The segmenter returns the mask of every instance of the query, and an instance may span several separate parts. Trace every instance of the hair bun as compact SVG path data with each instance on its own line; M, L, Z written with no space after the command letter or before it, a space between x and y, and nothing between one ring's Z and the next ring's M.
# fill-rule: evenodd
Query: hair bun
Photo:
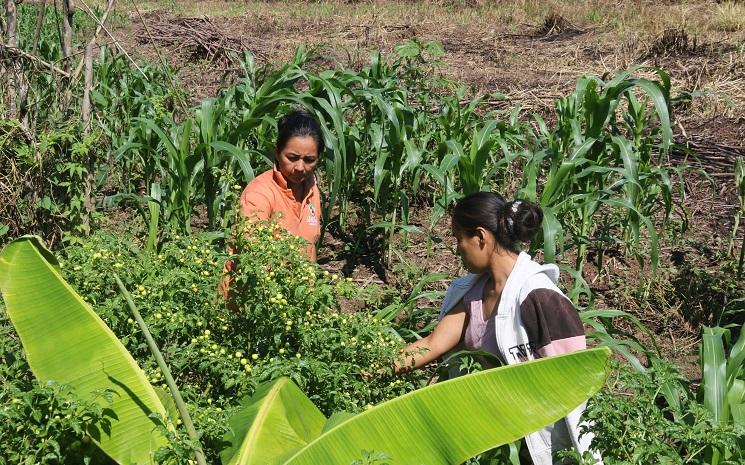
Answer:
M543 212L539 206L531 202L523 200L515 200L505 204L505 215L510 235L512 235L516 240L524 242L530 241L541 227L543 216Z

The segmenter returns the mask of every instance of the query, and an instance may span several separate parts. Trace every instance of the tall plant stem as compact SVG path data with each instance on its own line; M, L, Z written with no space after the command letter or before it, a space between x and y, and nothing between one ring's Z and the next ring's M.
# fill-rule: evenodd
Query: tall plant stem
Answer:
M164 360L162 355L132 299L118 275L114 273L115 279L126 301L146 339L148 346L165 378L168 387L173 397L183 423L191 440L198 445L195 451L196 460L199 465L207 465L207 463L195 428L187 410L186 405Z
M70 59L72 55L73 37L73 23L75 6L73 0L62 0L63 12L63 30L62 45L64 61L63 64L63 68L67 73L71 73L71 63Z
M738 265L737 275L738 279L740 279L742 275L744 262L745 262L745 234L744 232L743 237L743 238L741 242L741 247Z
M580 238L582 241L579 245L575 264L575 268L577 271L577 275L575 279L575 289L581 285L582 275L586 253L587 245L585 240L587 236L589 228L588 207L582 207L582 219L581 217L582 224L580 234ZM578 303L578 295L575 295L572 300L575 304Z
M392 213L390 229L388 241L388 246L387 263L389 267L392 261L393 241L394 237L395 227L397 216L397 205Z
M736 240L737 232L738 231L742 213L743 209L739 209L735 215L734 220L731 237L728 246L727 251L727 255L729 255L733 252Z

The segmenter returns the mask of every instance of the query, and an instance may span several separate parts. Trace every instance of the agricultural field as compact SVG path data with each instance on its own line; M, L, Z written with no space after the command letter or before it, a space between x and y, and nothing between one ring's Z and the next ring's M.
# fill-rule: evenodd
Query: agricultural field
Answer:
M0 9L0 405L0 464L409 464L519 464L520 437L560 418L592 393L585 415L605 464L745 464L745 226L745 3L740 1L626 2L605 1L221 1L7 0ZM446 285L465 272L455 252L448 211L460 197L483 190L538 203L545 213L542 229L526 248L537 260L561 266L561 286L578 310L593 350L484 372L483 354L459 352L422 370L395 375L390 367L403 346L433 331ZM322 231L317 264L304 259L302 242L271 223L245 225L238 216L239 196L246 183L273 165L278 118L292 108L305 108L321 122L326 147L317 172L322 197ZM555 387L524 389L548 372L565 391L553 405L544 400ZM227 261L237 264L228 302L217 290ZM593 458L566 451L568 463L593 464ZM469 401L475 391L493 411ZM469 431L462 443L451 431ZM520 412L542 412L526 420Z

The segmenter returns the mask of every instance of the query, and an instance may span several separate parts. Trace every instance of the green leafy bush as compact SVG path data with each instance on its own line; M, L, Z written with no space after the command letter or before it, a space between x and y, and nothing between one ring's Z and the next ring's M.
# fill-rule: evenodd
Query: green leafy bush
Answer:
M357 287L342 277L322 271L303 257L306 244L270 223L253 225L250 234L239 233L234 242L236 252L232 259L237 263L232 284L234 310L230 310L217 291L224 263L228 258L223 246L206 236L174 236L163 242L157 254L147 254L129 237L117 237L102 231L65 248L61 262L64 277L107 323L137 361L152 384L165 388L163 377L115 284L112 272L116 271L131 293L166 360L187 403L209 455L218 453L227 427L226 417L235 406L235 400L252 393L258 383L288 375L327 416L338 410L357 411L412 390L425 382L419 373L393 379L383 376L403 343L387 322L374 318L377 309L368 310ZM182 428L163 432L170 437L170 447L159 454L162 463L177 463L194 449ZM340 302L353 302L357 312L346 312Z
M68 387L51 382L41 385L35 381L23 355L20 344L5 316L4 309L0 306L3 311L0 321L0 442L3 452L0 456L0 465L82 463L96 453L95 447L85 435L86 431L105 431L109 423L114 419L110 410L105 407L112 394L108 392L98 393L105 400L101 403L80 401Z
M604 463L611 465L622 465L658 463L663 464L710 464L712 450L738 450L737 442L745 433L741 427L719 424L705 407L697 402L687 383L672 365L661 362L644 373L619 365L605 388L589 401L585 415L594 425L592 429L594 433L593 447L603 454ZM668 405L661 393L661 386L667 383L683 385L679 408ZM717 462L721 464L741 464L744 457L738 456Z

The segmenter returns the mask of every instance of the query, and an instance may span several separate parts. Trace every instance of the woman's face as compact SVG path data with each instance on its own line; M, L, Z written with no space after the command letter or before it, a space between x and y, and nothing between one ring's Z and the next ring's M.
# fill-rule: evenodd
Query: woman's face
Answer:
M488 232L482 228L478 228L473 236L469 235L456 225L454 223L452 227L452 232L457 242L457 246L456 251L462 261L463 265L469 272L479 274L484 272L488 269L489 257L487 239Z
M277 153L277 165L279 170L288 182L288 185L300 185L313 173L318 164L319 160L318 148L315 140L309 136L296 136L290 138L286 143L284 148Z

